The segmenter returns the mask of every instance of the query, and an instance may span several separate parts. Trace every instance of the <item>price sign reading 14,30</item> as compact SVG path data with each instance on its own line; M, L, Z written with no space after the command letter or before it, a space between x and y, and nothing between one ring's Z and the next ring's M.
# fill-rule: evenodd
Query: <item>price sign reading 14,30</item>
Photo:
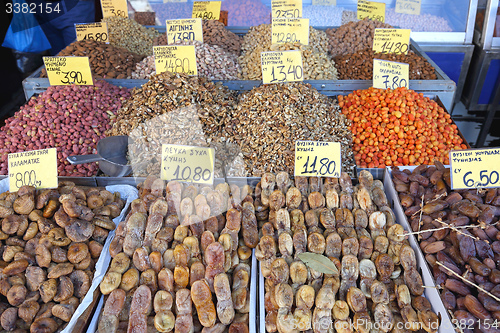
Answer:
M404 63L385 61L378 59L374 59L373 68L373 87L383 89L395 89L399 87L409 87L409 65Z
M295 176L316 177L340 177L341 169L341 148L340 143L336 142L299 141L296 141L295 146L295 159L294 174Z
M500 148L484 148L482 149L472 149L466 150L450 151L450 161L451 171L452 189L490 188L496 187L500 187Z
M197 67L195 49L195 45L175 45L171 46L157 46L153 47L155 59L155 66L157 74L167 71L177 73L185 73L189 75L197 75Z
M57 153L56 148L46 149L8 154L9 189L12 192L18 191L19 188L23 186L32 186L38 189L45 188L55 188L58 186L57 171Z
M301 51L280 51L276 52L261 52L261 61L263 81L264 84L303 81L303 72Z
M76 35L77 37L77 41L84 40L93 40L101 42L108 42L108 30L106 22L95 22L97 23L79 24L75 24Z
M93 80L88 57L72 57L43 57L43 59L50 85L69 85L73 84L80 85L93 85Z
M215 154L213 148L176 145L162 144L161 178L165 180L172 180L192 182L211 185L213 183L214 169L214 158Z

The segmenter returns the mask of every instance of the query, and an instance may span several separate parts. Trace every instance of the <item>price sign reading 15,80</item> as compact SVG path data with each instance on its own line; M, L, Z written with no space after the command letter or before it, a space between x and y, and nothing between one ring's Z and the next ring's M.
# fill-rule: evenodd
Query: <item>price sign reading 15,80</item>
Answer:
M280 51L276 52L261 52L261 61L263 81L264 84L303 81L303 72L301 51Z
M84 40L94 40L100 42L108 42L108 30L106 22L95 22L97 23L79 24L75 24L76 35L77 37L77 41Z
M500 148L485 148L481 149L475 149L450 151L450 161L451 171L452 189L490 188L496 187L500 187Z
M341 148L340 143L336 142L301 141L296 141L295 146L295 157L294 174L295 176L316 177L340 177L341 169Z

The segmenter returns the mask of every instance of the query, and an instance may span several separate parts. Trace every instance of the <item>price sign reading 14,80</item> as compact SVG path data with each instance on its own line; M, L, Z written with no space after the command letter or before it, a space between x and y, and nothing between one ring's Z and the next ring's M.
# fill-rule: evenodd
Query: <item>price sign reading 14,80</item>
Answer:
M212 148L188 146L164 144L162 144L161 178L165 180L172 180L192 182L211 185L213 183L214 167L214 149Z
M57 173L57 153L56 148L52 148L46 149L24 152L8 154L9 189L12 193L16 191L21 187L26 185L36 187L37 189L46 188L54 188L58 186Z
M194 1L193 4L192 18L198 18L206 20L220 20L221 1Z
M316 177L340 177L341 167L341 148L340 143L336 142L299 141L296 141L295 146L295 159L294 174L295 176Z
M197 75L197 67L195 49L195 45L174 45L170 46L157 46L153 47L155 59L155 65L157 74L167 71L177 73L185 73L189 75Z
M496 187L500 187L500 148L484 148L482 149L477 149L450 151L450 158L452 189L488 188Z
M303 81L303 72L301 51L280 51L276 52L261 52L261 61L263 81L264 84Z
M373 51L381 53L406 54L408 53L409 48L411 29L375 29L373 44Z

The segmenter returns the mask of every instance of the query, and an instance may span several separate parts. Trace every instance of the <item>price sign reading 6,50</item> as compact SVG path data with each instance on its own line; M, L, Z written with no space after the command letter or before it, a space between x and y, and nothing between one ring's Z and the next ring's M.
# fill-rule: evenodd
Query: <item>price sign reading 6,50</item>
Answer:
M73 84L80 85L93 85L93 80L88 57L43 57L44 62L48 77L51 85L69 85Z
M276 52L261 52L261 61L263 81L264 84L290 82L303 81L303 72L301 51L280 51Z
M95 22L97 23L81 24L75 24L76 35L77 37L77 41L84 40L94 40L100 42L108 42L108 30L106 22Z
M451 171L452 189L490 188L500 186L500 148L486 148L482 149L472 149L466 150L450 151L450 161Z
M46 149L8 154L9 189L12 192L18 191L19 188L23 186L32 186L38 189L45 188L54 188L58 186L57 173L57 155L56 148Z
M214 149L210 148L178 145L162 144L161 178L165 180L172 180L192 182L211 185L213 183L214 169Z
M373 87L383 89L395 89L399 87L409 87L409 65L404 63L395 62L379 60L380 59L374 59L373 68Z
M340 143L336 142L299 141L296 141L295 146L295 157L294 174L295 176L316 177L340 177L341 169L341 148Z

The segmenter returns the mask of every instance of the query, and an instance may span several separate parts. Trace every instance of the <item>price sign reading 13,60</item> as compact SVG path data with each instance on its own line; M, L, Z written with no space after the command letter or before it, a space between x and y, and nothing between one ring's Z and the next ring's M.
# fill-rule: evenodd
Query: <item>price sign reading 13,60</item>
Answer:
M450 161L451 171L452 189L490 188L496 187L500 187L500 148L485 148L481 149L474 149L450 151Z
M336 142L299 141L296 141L295 146L295 159L294 174L295 176L316 177L340 177L341 169L341 148L340 143Z

